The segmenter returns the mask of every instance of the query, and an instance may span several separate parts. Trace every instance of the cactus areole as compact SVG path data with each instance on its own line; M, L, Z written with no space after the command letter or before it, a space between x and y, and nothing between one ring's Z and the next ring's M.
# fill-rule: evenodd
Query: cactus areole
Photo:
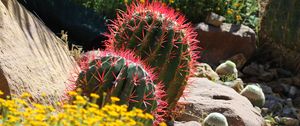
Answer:
M183 94L183 92L187 84L187 80L190 74L193 70L195 61L197 60L199 51L197 47L198 42L196 39L197 33L192 28L190 23L185 23L186 19L181 14L161 3L157 2L150 3L146 2L144 3L135 3L127 6L127 11L125 12L120 11L117 16L117 19L113 21L109 28L110 33L105 34L108 38L106 44L108 49L117 51L129 49L134 51L134 53L140 57L144 62L150 65L158 76L158 80L163 83L167 95L165 99L167 99L169 105L169 109L172 109Z
M117 97L121 98L118 104L124 104L128 105L130 110L135 107L142 109L146 112L151 113L155 116L157 121L162 121L157 119L161 119L163 111L166 105L166 103L160 99L165 93L160 89L162 85L158 84L154 84L153 78L155 78L150 69L137 59L134 57L133 53L129 52L125 52L119 53L104 51L91 51L86 53L81 60L80 65L82 71L80 72L76 81L77 87L82 88L82 94L89 97L91 93L95 93L101 96L97 103L101 105L109 101L111 96Z

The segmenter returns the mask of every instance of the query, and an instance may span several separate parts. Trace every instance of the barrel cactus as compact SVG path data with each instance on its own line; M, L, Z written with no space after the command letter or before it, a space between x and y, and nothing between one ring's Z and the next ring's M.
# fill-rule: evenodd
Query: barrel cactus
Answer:
M80 72L76 81L77 88L80 88L82 91L82 95L89 97L91 93L97 93L100 97L97 103L101 105L109 102L111 96L121 98L116 104L124 104L128 105L128 108L131 109L135 107L142 109L146 112L151 113L155 115L157 119L162 119L159 118L165 109L166 103L160 99L165 93L161 90L162 85L154 83L155 76L150 68L145 65L138 59L134 57L133 53L129 52L124 52L120 53L104 51L90 51L83 56L80 61L81 72Z
M254 106L263 107L263 106L265 103L265 97L263 92L260 86L256 84L251 84L249 85L248 85L242 90L240 94L246 97Z
M215 112L211 113L204 119L203 124L205 126L228 126L228 123L226 118L223 114Z
M154 69L154 73L158 74L158 80L162 82L167 95L165 99L167 99L170 109L175 107L176 103L183 94L183 92L187 84L188 77L194 69L194 65L199 53L198 46L196 38L197 34L192 28L190 23L186 23L185 17L171 8L169 8L161 3L158 2L134 3L128 6L126 12L120 11L118 14L117 19L113 21L109 28L110 32L105 34L108 38L106 42L107 48L114 51L125 50L131 50L147 64Z

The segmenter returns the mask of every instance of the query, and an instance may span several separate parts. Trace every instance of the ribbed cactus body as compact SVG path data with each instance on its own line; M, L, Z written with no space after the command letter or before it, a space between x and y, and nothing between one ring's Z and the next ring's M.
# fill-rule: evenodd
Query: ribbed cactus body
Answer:
M156 108L157 104L157 100L155 92L155 85L153 81L153 76L150 70L139 62L139 60L135 59L131 53L125 52L121 54L109 52L93 51L86 53L81 63L82 70L78 77L76 82L79 88L81 88L83 95L90 96L91 93L98 93L101 97L98 102L100 105L103 99L106 103L111 96L117 97L121 98L118 104L124 104L128 105L130 110L134 107L140 108L148 112L152 112ZM106 97L102 97L104 93L106 93Z
M110 32L105 35L109 38L106 42L109 49L117 51L129 49L134 51L143 61L153 67L158 76L158 80L163 83L167 94L166 98L171 108L175 106L187 84L187 79L193 69L193 64L197 58L196 44L198 42L195 38L197 35L192 29L189 23L185 23L185 18L174 10L156 2L150 3L145 2L144 4L140 3L129 5L126 12L120 12L117 17L117 18L109 28Z

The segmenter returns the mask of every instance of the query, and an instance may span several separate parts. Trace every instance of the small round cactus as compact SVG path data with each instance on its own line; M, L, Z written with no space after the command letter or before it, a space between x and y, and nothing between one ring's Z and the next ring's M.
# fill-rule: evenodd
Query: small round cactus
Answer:
M206 126L228 126L228 125L226 117L222 114L221 113L213 112L214 113L210 113L204 120L203 125Z
M234 62L228 60L228 61L225 62L221 64L216 68L216 73L221 77L219 78L223 81L232 81L236 79L237 79L238 75L238 71Z
M260 86L253 84L252 85L248 85L242 90L240 94L244 96L255 106L262 107L264 105L265 101L265 97L263 92Z

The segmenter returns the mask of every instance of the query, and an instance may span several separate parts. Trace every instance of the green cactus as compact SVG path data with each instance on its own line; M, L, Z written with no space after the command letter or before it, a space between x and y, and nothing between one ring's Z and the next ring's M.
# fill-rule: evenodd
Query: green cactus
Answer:
M228 81L232 81L237 79L238 75L238 71L236 67L235 63L229 60L227 60L227 61L219 65L216 69L216 73L220 76L220 80L224 81L224 82Z
M228 126L227 120L225 116L223 114L215 112L211 113L204 119L203 124L205 126Z
M197 55L197 47L196 45L198 41L194 38L198 35L193 30L190 23L185 23L185 18L174 10L157 2L150 3L146 2L147 3L139 3L128 6L126 12L120 12L117 18L109 28L110 32L105 35L109 38L106 42L108 49L116 51L129 49L134 51L144 62L154 68L154 72L158 74L158 80L163 83L167 94L166 99L168 100L169 108L173 108L182 95L186 85L188 77L193 69L193 65L199 55Z
M79 86L77 87L82 89L82 94L89 97L91 93L97 93L101 98L96 102L101 105L104 104L102 101L109 102L111 96L117 97L121 98L118 104L125 104L129 106L129 110L135 107L143 109L146 112L152 112L156 109L158 101L156 96L155 85L153 82L153 75L148 67L146 67L138 60L133 58L133 54L127 52L123 52L120 54L110 52L90 51L82 58L80 66L81 66L82 70L79 75L76 84ZM106 96L102 96L105 92Z
M263 92L260 86L255 84L250 84L252 85L247 85L241 92L240 94L246 97L252 104L252 105L256 106L261 107L265 104L265 97Z

